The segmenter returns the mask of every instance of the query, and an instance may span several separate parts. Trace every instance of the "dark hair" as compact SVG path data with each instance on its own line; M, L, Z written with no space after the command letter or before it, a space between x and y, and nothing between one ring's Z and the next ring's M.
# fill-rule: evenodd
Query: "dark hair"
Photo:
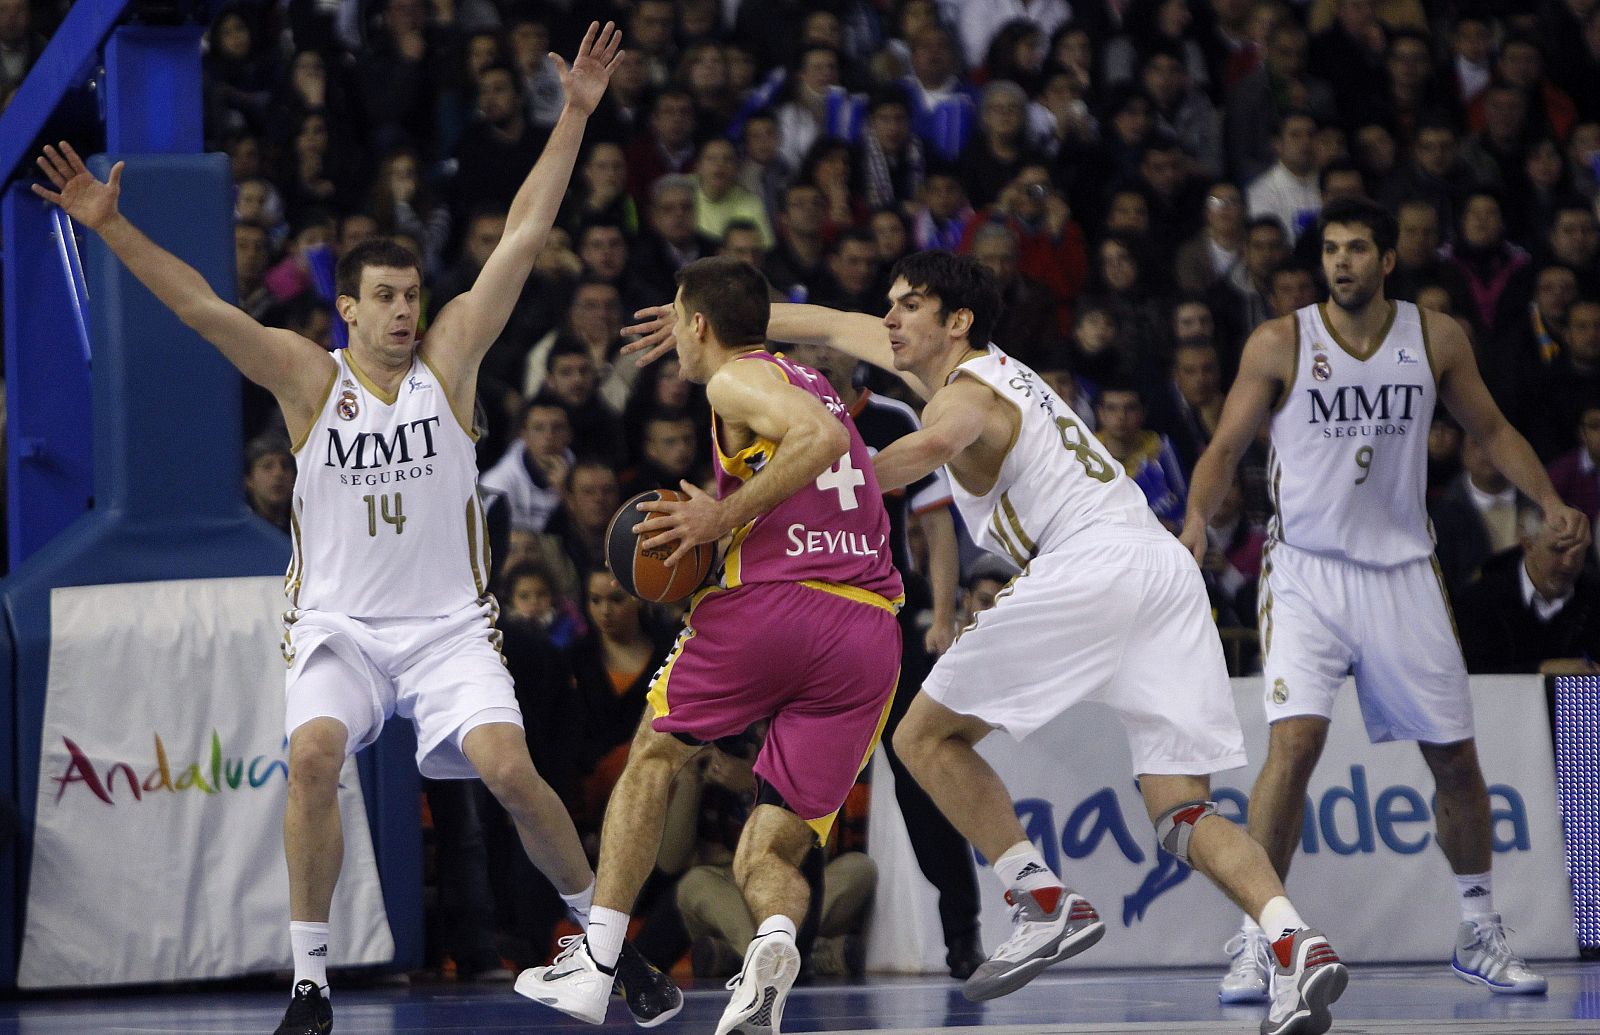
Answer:
M1354 161L1348 158L1341 157L1333 159L1325 165L1319 173L1319 190L1325 192L1328 180L1331 174L1354 172L1361 176L1364 190L1365 186L1365 177L1360 168Z
M1284 132L1290 119L1301 118L1311 121L1314 132L1322 128L1323 124L1312 111L1301 108L1295 108L1284 112L1280 117L1277 125L1273 131L1273 136L1278 137Z
M898 107L910 114L912 109L909 100L901 90L893 87L877 87L868 94L867 112L869 116L876 113L880 109L891 106Z
M1294 275L1304 275L1310 278L1315 288L1317 279L1314 271L1299 262L1289 259L1275 266L1268 274L1267 281L1270 290L1276 289L1276 281L1279 276L1287 274Z
M1336 224L1359 224L1370 230L1380 254L1396 249L1398 234L1397 223L1394 216L1384 207L1365 197L1338 199L1322 209L1317 225L1317 234L1319 241L1329 225Z
M828 250L828 255L837 255L841 253L844 245L848 243L864 244L874 251L874 258L876 262L876 239L871 230L863 227L855 226L843 231L835 238Z
M560 358L572 355L579 355L592 362L592 355L588 346L582 341L569 335L561 334L556 337L546 357L546 373L553 371L556 361Z
M1271 215L1259 215L1250 218L1245 227L1246 238L1255 230L1263 228L1270 228L1286 239L1288 235L1283 223L1278 217Z
M676 279L682 290L684 310L703 314L712 332L724 347L739 347L764 344L770 315L770 287L764 275L751 264L732 256L718 256L696 260L678 271Z
M560 599L561 595L558 584L547 567L538 561L523 560L502 572L501 577L502 592L507 600L512 596L512 592L518 580L525 578L536 578L542 581L555 598ZM586 579L584 585L588 584Z
M1112 392L1124 393L1133 395L1137 403L1142 407L1146 405L1144 391L1135 379L1127 377L1112 377L1107 379L1099 386L1099 390L1094 399L1094 405L1097 409L1103 402L1105 395Z
M268 456L284 455L294 459L291 444L286 436L275 432L266 432L255 437L247 443L245 453L245 466L247 471L254 467L255 463Z
M938 317L942 323L955 311L965 309L972 313L972 326L968 338L975 347L981 348L989 342L1001 311L999 292L989 271L974 259L942 250L914 252L897 261L890 273L890 283L903 279L910 287L939 300Z
M330 208L319 205L306 206L290 224L290 238L297 237L308 229L321 226L331 227L337 233L338 220L335 214Z
M663 101L673 98L686 100L690 104L692 112L694 103L694 97L688 90L671 84L661 88L651 99L649 106L649 113L653 116L659 109Z
M524 85L521 77L515 68L510 64L502 60L498 60L485 66L478 74L478 81L480 85L489 74L497 71L506 73L511 82L513 92L520 98L524 92Z
M1546 229L1553 229L1562 214L1571 211L1578 211L1583 213L1587 218L1594 219L1595 215L1591 206L1578 195L1566 195L1558 198L1552 206L1546 221Z
M626 246L628 236L626 231L622 225L612 220L603 218L586 220L580 224L574 238L575 247L581 248L584 240L590 233L596 230L612 230L621 236Z
M723 227L722 241L726 242L728 234L735 231L760 233L760 226L750 219L740 218L729 220Z
M335 272L336 291L338 295L359 299L362 274L366 267L387 267L401 269L415 269L421 277L420 260L411 249L388 238L376 237L361 243L339 258Z
M525 423L528 415L535 409L554 409L566 413L566 406L547 389L542 387L540 391L522 404L520 418L516 424L520 429Z

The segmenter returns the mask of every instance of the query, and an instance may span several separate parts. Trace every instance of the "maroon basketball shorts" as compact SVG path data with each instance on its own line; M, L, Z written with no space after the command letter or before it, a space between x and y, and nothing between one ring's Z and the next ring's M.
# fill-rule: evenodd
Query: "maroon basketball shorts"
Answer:
M698 597L674 648L654 680L649 697L654 713L653 729L706 741L739 734L762 720L772 721L753 769L824 840L855 779L878 744L898 675L902 643L893 605L880 596L856 588L820 583L755 583L728 590L709 590Z

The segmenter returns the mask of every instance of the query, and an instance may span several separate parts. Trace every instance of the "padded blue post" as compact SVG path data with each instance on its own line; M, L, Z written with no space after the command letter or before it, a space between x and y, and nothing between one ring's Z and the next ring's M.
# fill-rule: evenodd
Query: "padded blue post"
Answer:
M173 27L123 26L113 33L105 49L106 151L113 152L196 154L203 149L202 105L200 47L202 31L198 24Z
M0 910L0 983L12 984L26 896L50 649L50 593L54 587L177 579L282 574L289 555L288 539L249 512L241 491L239 376L212 347L186 328L134 279L97 236L90 234L82 244L94 347L92 390L94 421L81 408L72 416L93 430L95 506L31 555L0 584L0 601L13 664L0 670L0 697L11 703L12 788L23 822L15 852L16 884L0 891L15 908ZM224 156L128 156L120 207L144 231L202 272L224 298L233 298L232 192L227 160ZM96 155L88 163L103 178L113 160ZM83 359L64 326L62 348Z
M90 403L90 373L79 330L78 295L70 266L62 258L77 248L62 241L50 208L21 183L6 192L1 213L5 307L5 362L8 403L7 467L10 485L7 501L9 566L15 568L89 508L92 486Z
M402 719L389 722L375 743L358 757L365 806L374 844L383 897L395 947L395 967L414 971L425 964L425 925L421 907L423 850L420 809L421 781L415 763L417 743L412 725Z

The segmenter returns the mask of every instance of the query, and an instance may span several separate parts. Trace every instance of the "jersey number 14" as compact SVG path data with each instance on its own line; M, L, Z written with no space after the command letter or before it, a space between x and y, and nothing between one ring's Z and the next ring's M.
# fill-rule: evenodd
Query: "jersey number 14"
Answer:
M382 521L393 526L396 534L402 533L406 519L403 513L401 493L397 492L390 494L363 496L367 511L369 536L377 537L379 528L378 524L380 516Z

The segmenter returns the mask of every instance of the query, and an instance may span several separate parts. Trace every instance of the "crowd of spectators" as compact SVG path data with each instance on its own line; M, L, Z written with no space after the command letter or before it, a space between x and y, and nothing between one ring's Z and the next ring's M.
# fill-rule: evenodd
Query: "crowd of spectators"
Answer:
M671 619L625 599L602 571L601 537L614 508L631 492L710 474L704 390L681 379L671 358L641 370L617 354L633 311L672 298L675 270L702 256L729 252L761 267L777 296L881 315L889 266L910 250L941 247L971 254L994 274L1007 306L994 340L1037 370L1102 438L1170 528L1182 523L1187 481L1216 424L1245 339L1262 321L1325 298L1314 224L1323 203L1359 193L1382 201L1399 219L1398 263L1386 291L1461 321L1495 400L1536 448L1566 500L1595 520L1600 509L1600 3L1594 0L864 0L293 0L222 6L205 33L205 111L208 146L228 152L236 186L238 302L253 314L333 346L339 334L318 269L367 236L394 235L419 255L430 312L467 288L505 228L505 212L561 107L552 51L570 54L590 18L616 18L627 52L589 129L568 197L513 316L481 368L479 460L500 521L497 587L524 671L529 730L547 729L535 755L592 837L649 677L670 643ZM1429 434L1429 497L1443 567L1476 671L1593 671L1600 643L1596 555L1551 556L1537 519L1443 413ZM1265 448L1255 449L1214 523L1205 572L1223 628L1252 629L1266 518ZM262 516L283 525L292 468L269 397L248 399L249 497ZM58 7L0 0L0 104L38 54ZM727 759L695 775L695 796L738 811L737 766Z

